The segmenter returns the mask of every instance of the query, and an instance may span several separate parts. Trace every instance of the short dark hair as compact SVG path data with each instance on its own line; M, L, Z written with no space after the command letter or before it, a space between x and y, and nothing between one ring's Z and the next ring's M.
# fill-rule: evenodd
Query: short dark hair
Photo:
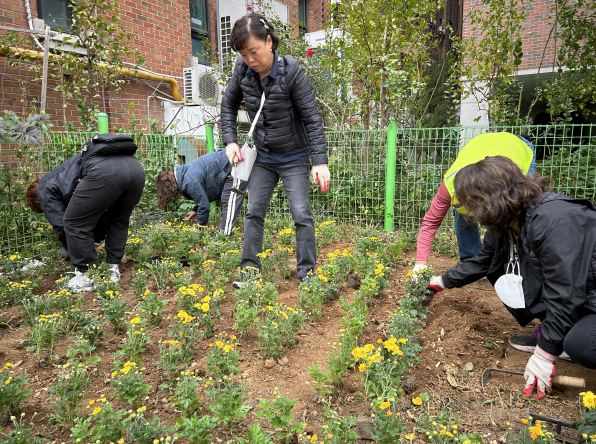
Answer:
M182 196L178 188L173 167L159 174L156 181L156 194L159 207L164 209L173 201Z
M513 221L519 218L521 212L539 199L550 183L549 177L539 177L531 178L523 173L518 165L508 158L503 156L495 156L486 158L479 162L467 166L458 171L454 179L454 188L456 198L471 215L465 217L470 221L475 221L486 227L490 231L499 231L510 226Z
M36 194L40 180L39 178L36 178L29 186L26 192L25 200L27 205L31 208L32 211L38 214L42 214L43 212L37 197Z
M236 21L233 27L230 37L230 47L235 51L241 51L249 38L252 36L262 41L267 41L267 37L270 36L272 40L272 50L276 51L278 46L279 40L274 28L264 16L256 13L250 13Z

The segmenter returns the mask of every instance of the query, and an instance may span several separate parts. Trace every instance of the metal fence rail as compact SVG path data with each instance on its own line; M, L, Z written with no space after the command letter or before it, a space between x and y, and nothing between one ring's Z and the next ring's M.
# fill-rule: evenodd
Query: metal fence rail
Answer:
M444 173L455 159L460 148L474 136L490 131L508 131L525 137L533 143L536 149L538 174L551 176L555 191L574 197L584 197L594 200L596 196L596 125L555 125L497 128L477 128L399 129L393 126L386 130L331 132L326 133L332 184L328 193L321 193L317 186L311 186L311 204L316 217L378 226L391 217L391 227L416 231L442 181ZM0 197L0 253L22 249L43 237L46 231L38 230L47 223L43 215L33 214L24 202L25 190L33 178L41 176L75 153L91 135L87 133L64 133L54 132L46 134L43 148L13 144L1 144ZM199 136L135 135L139 148L137 156L145 167L147 175L146 189L138 208L138 212L158 211L155 196L155 181L158 174L180 162L188 163L214 148L213 138ZM289 207L281 183L274 192L269 212L280 215L289 215ZM396 158L393 205L387 204L386 191L391 189L386 180L386 158ZM450 223L443 223L443 228L450 231Z

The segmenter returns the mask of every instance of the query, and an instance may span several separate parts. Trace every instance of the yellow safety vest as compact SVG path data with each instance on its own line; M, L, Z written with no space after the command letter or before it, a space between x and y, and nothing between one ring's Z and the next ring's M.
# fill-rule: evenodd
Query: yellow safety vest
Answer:
M454 163L444 175L444 181L451 198L451 203L457 211L463 214L468 214L467 210L459 203L455 196L454 184L454 179L458 171L468 165L476 163L487 157L498 156L503 156L508 158L518 165L524 174L528 173L534 154L531 148L523 141L518 137L510 133L504 132L488 133L477 136L472 139L460 150Z

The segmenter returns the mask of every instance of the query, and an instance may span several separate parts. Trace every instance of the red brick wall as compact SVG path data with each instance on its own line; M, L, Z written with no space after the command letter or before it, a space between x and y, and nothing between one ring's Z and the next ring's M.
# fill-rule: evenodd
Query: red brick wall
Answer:
M539 67L544 51L545 53L544 60L542 64L542 68L553 66L554 54L554 43L552 38L548 45L546 45L551 29L549 22L548 15L554 0L535 0L526 6L529 14L522 37L522 48L524 55L522 63L519 68L520 70L535 69ZM481 4L467 0L463 0L464 8L463 15L464 19L463 28L463 37L469 37L471 32L469 19L466 18L473 7L484 7Z
M177 77L181 93L183 86L182 80L183 68L188 66L192 49L188 0L119 0L121 12L121 21L133 37L133 44L145 57L145 68L163 75ZM163 102L156 99L150 99L147 107L147 98L152 95L159 82L130 79L129 83L123 86L120 91L105 91L102 97L97 99L101 110L109 113L111 130L117 126L128 128L131 116L130 103L134 103L136 121L140 128L149 126L148 119L164 120ZM0 113L9 109L21 115L27 115L33 106L39 103L41 94L40 85L33 81L26 64L10 68L7 58L0 56ZM65 101L59 93L53 91L56 85L49 81L46 112L50 115L55 130L63 129L65 120L79 127L80 114L76 106L76 100ZM23 0L2 0L0 7L0 25L29 28ZM328 12L327 0L312 0L308 2L309 32L319 29L324 25ZM216 0L210 0L210 34L212 47L216 50L218 30ZM290 22L297 30L298 20L298 0L283 0L290 8ZM159 88L161 96L171 95L171 87L162 84ZM35 0L31 0L32 16L37 19Z

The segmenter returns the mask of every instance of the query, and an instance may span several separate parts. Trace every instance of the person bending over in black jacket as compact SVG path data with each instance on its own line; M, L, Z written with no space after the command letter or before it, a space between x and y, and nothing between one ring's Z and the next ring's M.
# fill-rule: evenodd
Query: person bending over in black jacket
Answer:
M523 327L536 318L542 321L540 337L526 337L534 340L533 354L526 365L524 397L529 398L536 385L538 399L542 399L551 389L552 379L556 371L555 361L564 351L575 362L587 368L596 369L596 208L589 200L573 198L547 191L548 178L528 178L510 159L496 155L466 167L458 172L454 184L456 196L477 222L488 229L480 252L471 259L452 268L443 275L432 277L429 288L440 292L445 288L462 287L486 276L509 311ZM520 274L522 279L517 278L510 273Z
M218 229L228 235L230 234L239 214L244 199L243 195L231 191L233 179L230 174L232 166L229 162L224 149L198 157L189 165L181 165L162 172L158 177L156 183L157 200L161 208L165 208L173 201L182 196L196 203L195 211L187 214L187 220L196 216L196 223L203 226L207 225L210 211L210 202L221 200L222 206L222 219ZM248 182L241 182L239 189L244 192L248 187Z
M69 260L68 246L63 224L64 215L71 198L78 179L79 167L77 163L81 154L76 154L55 168L49 173L40 178L35 179L29 186L26 193L26 204L36 213L45 215L62 245L58 251L62 260ZM97 247L105 238L106 230L106 213L104 213L93 230L94 243Z
M96 263L96 253L94 243L94 229L100 220L105 217L106 236L105 245L107 263L112 264L110 280L117 282L120 278L119 264L124 254L132 211L141 198L145 182L145 172L143 167L134 156L137 147L130 136L115 134L95 135L92 140L86 143L79 158L75 162L78 175L58 174L54 175L60 189L71 195L63 217L63 226L71 262L75 266L74 277L67 283L70 290L75 292L92 290L93 280L86 276L87 269ZM37 197L43 205L44 196L38 190ZM53 202L51 197L47 202Z
M244 228L244 240L241 264L243 271L243 280L233 282L235 287L241 286L247 275L246 271L261 268L258 254L262 252L264 229L264 219L275 187L281 178L296 229L297 277L303 281L316 265L316 254L314 220L309 201L309 172L312 164L312 174L315 184L320 184L321 191L327 192L330 182L330 174L327 165L327 151L322 121L318 110L312 85L300 63L290 56L280 57L276 51L279 40L272 25L262 15L251 13L235 22L230 38L231 48L240 54L222 100L221 111L221 124L226 153L231 164L244 161L237 142L237 113L243 99L250 118L254 120L261 106L262 110L255 123L253 138L257 153L256 159L249 181L251 192Z

